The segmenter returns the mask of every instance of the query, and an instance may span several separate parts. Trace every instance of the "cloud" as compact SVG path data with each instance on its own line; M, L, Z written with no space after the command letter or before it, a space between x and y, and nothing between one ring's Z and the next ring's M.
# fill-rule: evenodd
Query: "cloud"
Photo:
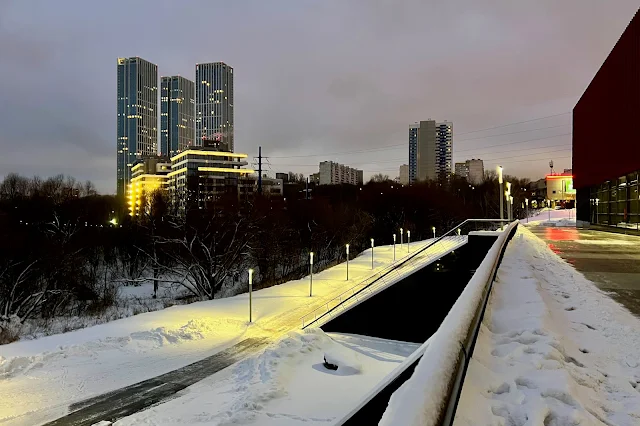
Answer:
M609 2L580 0L521 2L491 0L483 2L455 0L425 2L421 0L385 1L381 0L317 1L292 0L216 2L193 0L186 3L114 0L106 2L28 0L20 1L0 0L0 93L4 94L0 107L0 175L18 167L23 174L75 173L79 180L93 179L105 193L115 191L115 125L116 57L137 55L158 64L160 75L180 74L194 79L196 62L223 60L234 67L236 149L256 156L258 145L271 158L272 169L312 173L318 160L335 160L365 168L365 176L381 170L394 176L407 156L407 147L339 155L330 153L363 150L407 143L408 124L426 118L454 120L454 159L483 155L487 159L500 157L500 151L483 146L548 136L553 132L540 130L520 135L500 136L505 132L570 123L569 115L501 130L473 134L490 138L466 140L459 133L569 111L638 8L636 0ZM533 178L546 172L546 161L513 164L523 176ZM546 140L513 146L530 148L551 144ZM570 160L557 160L558 167L570 167ZM550 142L570 144L568 136ZM308 154L318 156L298 158L274 158Z

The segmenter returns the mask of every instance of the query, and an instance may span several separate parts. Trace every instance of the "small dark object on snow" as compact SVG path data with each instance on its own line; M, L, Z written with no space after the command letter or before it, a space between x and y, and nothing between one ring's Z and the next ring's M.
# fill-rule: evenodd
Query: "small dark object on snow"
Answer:
M330 370L334 370L334 371L338 369L338 365L332 364L328 362L327 361L325 356L324 359L324 364L323 362L324 367Z

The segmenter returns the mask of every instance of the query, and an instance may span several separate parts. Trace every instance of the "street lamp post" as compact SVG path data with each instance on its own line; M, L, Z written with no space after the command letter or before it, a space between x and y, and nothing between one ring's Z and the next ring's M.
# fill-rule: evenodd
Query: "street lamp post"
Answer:
M394 232L393 237L393 245L394 263L396 260L396 235Z
M506 182L506 189L505 193L507 202L507 212L508 220L511 221L512 219L512 212L510 200L511 194L510 189L511 191L511 184L510 182Z
M432 227L433 236L434 240L436 237L436 230L435 226Z
M526 216L526 222L528 223L529 214L528 213L529 202L528 198L525 198L525 202L526 210L525 212Z
M503 170L502 166L497 166L497 168L498 180L500 189L499 193L500 203L500 213L501 225L501 229L503 229L504 210L503 201L503 196L502 194L504 193L503 186Z
M550 221L550 213L551 209L550 208L551 204L551 200L549 198L547 201L548 213L549 223Z
M349 244L346 244L346 279L348 282L349 278Z
M372 269L374 269L374 240L375 239L371 238L371 259Z
M313 259L314 253L312 252L310 252L310 297L312 297L312 293L313 275Z
M510 195L509 199L510 201L509 206L510 204L510 220L513 220L513 200L514 202L513 196Z
M251 324L252 320L252 285L253 269L249 269L248 271L249 275L249 321Z
M408 229L407 234L408 237L407 242L407 251L409 254L410 246L410 232Z
M403 244L403 228L398 229L400 230L400 236L401 242L400 240L401 247Z

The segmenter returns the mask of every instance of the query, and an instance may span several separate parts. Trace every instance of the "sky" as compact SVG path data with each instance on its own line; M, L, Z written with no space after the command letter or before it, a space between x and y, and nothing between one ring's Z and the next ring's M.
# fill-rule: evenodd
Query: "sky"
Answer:
M571 167L571 110L639 7L637 0L387 0L271 0L267 1L169 0L0 0L0 176L14 172L45 177L61 173L94 182L102 193L115 193L116 145L116 58L139 56L158 65L160 75L181 75L194 80L196 63L223 61L235 68L235 151L248 153L252 162L261 145L267 172L291 171L308 174L318 171L318 161L332 160L363 169L366 178L377 172L397 177L399 165L408 162L408 125L420 120L454 121L454 162L480 157L488 170L501 163L507 174L536 179L549 172L548 161L554 159L556 171Z

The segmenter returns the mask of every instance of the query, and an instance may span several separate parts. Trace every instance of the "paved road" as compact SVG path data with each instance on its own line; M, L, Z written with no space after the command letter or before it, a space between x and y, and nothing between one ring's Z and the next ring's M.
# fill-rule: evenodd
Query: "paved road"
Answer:
M601 289L609 293L611 297L623 305L636 316L640 317L640 237L599 231L570 228L560 228L537 226L529 229L548 244L551 249L581 272Z

